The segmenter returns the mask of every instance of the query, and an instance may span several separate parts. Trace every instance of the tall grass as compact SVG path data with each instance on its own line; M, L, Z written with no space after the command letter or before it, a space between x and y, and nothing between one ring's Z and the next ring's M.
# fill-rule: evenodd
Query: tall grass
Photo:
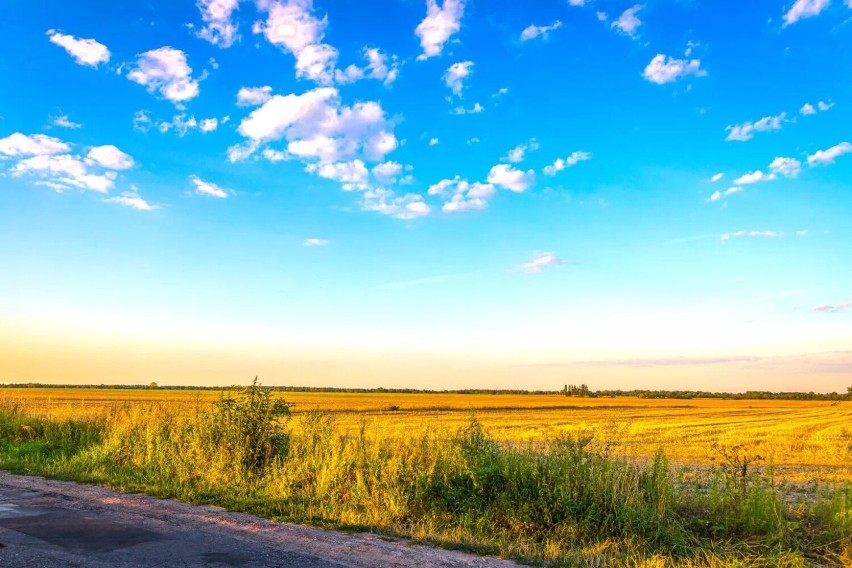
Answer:
M497 442L477 420L453 432L435 430L417 435L371 431L365 424L354 434L344 434L329 414L311 411L291 420L287 407L255 384L211 405L202 403L189 410L161 404L121 407L94 421L62 421L34 418L13 405L0 406L0 458L4 467L76 479L96 480L198 502L210 502L279 519L405 535L436 544L498 554L536 563L576 566L806 566L808 558L820 558L823 563L842 565L852 556L852 490L847 488L825 493L807 503L788 504L770 476L740 468L742 455L736 453L698 484L682 483L661 450L652 462L634 462L610 457L590 435L577 433L538 443L514 444Z

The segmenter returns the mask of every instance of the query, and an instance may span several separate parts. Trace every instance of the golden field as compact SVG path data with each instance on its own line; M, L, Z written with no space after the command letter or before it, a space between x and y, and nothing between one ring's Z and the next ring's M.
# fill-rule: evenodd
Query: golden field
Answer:
M314 410L332 413L340 429L353 432L364 427L373 435L388 438L413 436L428 429L436 433L454 431L468 423L473 414L496 439L527 444L577 432L595 434L595 442L616 455L641 459L653 457L660 447L676 466L710 466L718 455L713 446L742 446L741 453L764 458L762 465L773 464L780 478L797 482L827 482L852 481L852 402L691 399L666 400L631 398L569 398L559 395L404 393L339 393L289 392L275 394L293 405L295 415ZM114 407L161 405L190 408L217 400L221 394L213 391L84 389L0 389L0 400L22 404L30 414L59 418L99 416Z

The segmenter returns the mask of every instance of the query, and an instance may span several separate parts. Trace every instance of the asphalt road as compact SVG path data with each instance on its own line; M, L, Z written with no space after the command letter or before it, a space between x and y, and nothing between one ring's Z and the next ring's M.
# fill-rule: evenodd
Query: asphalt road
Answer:
M296 525L276 523L210 506L196 506L134 494L122 494L98 487L0 472L0 564L3 568L202 567L298 567L302 568L452 567L509 568L519 566L507 561L408 544L404 541L393 541L368 534L349 534Z

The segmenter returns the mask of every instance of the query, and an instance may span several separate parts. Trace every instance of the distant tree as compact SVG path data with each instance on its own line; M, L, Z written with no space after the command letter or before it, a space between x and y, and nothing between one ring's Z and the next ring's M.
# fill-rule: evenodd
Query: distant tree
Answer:
M152 381L152 382L149 383L148 388L152 390L154 390L158 388L158 384L157 383Z
M847 399L848 397L851 401L852 399L852 386L848 386L850 387L847 387Z

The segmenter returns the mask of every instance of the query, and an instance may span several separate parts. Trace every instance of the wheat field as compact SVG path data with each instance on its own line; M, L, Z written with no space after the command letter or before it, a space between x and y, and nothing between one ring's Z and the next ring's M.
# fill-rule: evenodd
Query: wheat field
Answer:
M331 413L340 431L352 433L364 429L381 438L414 437L428 430L437 434L455 432L475 417L495 439L527 445L567 434L589 433L614 456L649 460L662 448L674 465L686 468L712 466L719 458L717 447L737 447L748 456L760 456L759 465L773 465L780 479L795 482L852 482L852 402L760 400L601 398L569 398L561 395L418 393L275 392L275 396L291 404L294 416L316 410ZM54 418L98 417L116 407L161 405L185 409L208 405L222 396L219 391L94 389L0 388L0 399L25 406L28 414Z

